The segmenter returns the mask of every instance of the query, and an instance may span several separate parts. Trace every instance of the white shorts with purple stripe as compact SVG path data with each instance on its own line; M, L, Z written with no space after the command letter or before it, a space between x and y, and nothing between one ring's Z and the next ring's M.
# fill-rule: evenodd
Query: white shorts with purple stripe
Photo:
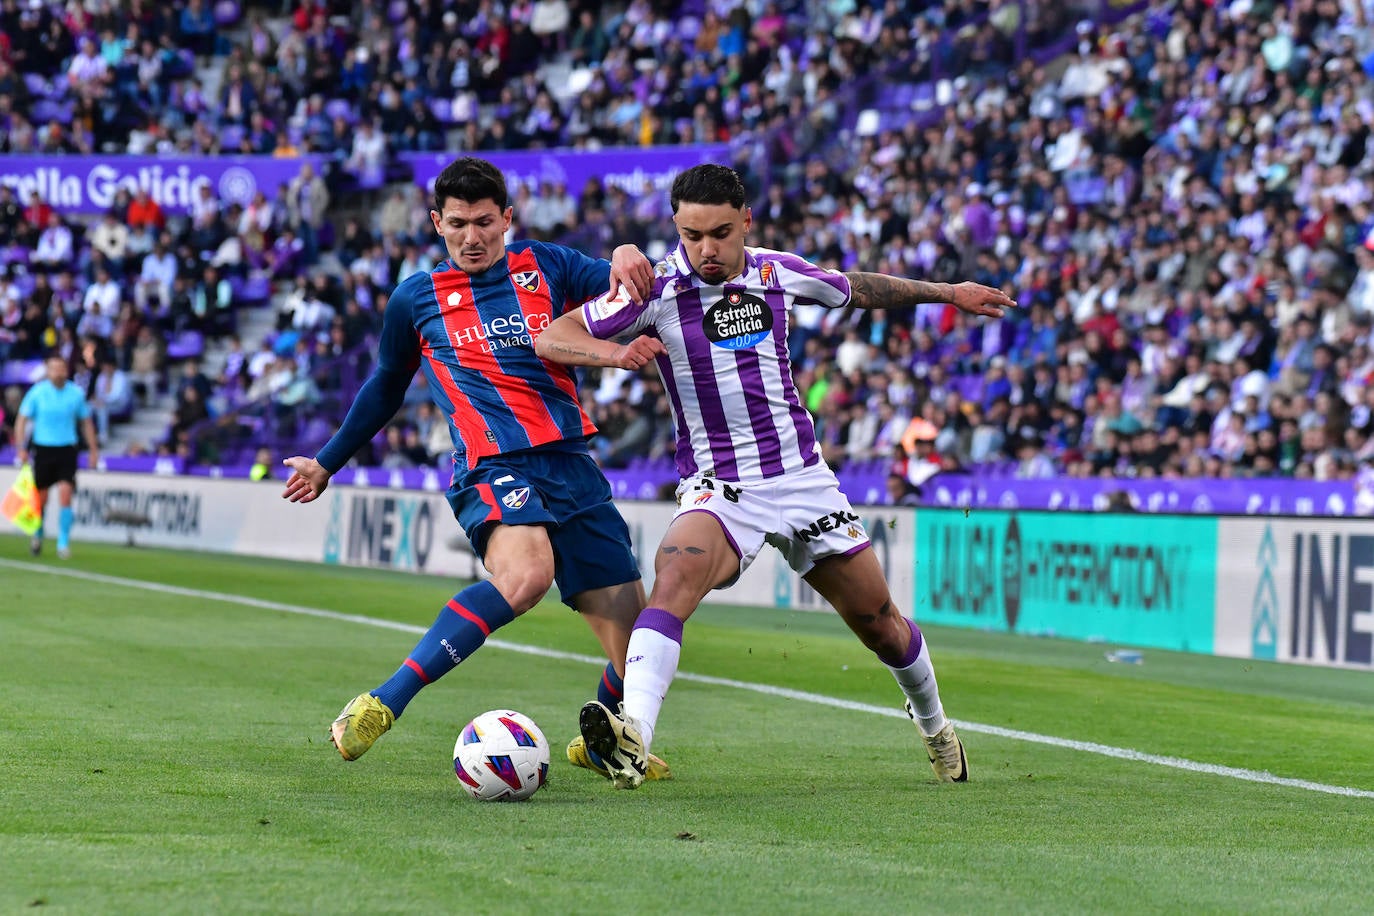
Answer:
M740 573L748 568L766 542L777 548L800 576L808 573L818 560L828 556L856 553L870 544L862 522L843 493L834 474L824 463L755 483L732 483L707 475L697 475L682 481L677 490L678 507L674 518L693 512L706 512L718 520L740 560ZM718 587L729 587L736 577Z

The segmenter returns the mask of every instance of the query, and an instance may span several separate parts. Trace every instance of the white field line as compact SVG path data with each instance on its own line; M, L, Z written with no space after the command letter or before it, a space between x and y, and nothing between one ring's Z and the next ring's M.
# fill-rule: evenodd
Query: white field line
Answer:
M1374 799L1374 791L1278 776L1271 773L1153 754L1091 742L1081 741L955 719L960 730L1004 738L1240 780L1347 797ZM421 635L427 628L388 620L254 598L12 560L0 559L0 567L190 598L230 603L242 606L382 628ZM775 686L679 671L677 679L853 711L905 719L903 710ZM603 658L492 639L485 644L499 649L547 658L604 666Z

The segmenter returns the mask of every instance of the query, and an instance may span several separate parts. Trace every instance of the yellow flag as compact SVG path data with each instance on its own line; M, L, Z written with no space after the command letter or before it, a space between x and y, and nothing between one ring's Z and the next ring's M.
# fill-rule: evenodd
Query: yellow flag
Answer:
M38 509L38 496L31 467L25 464L20 470L18 477L0 502L0 514L9 519L24 533L31 536L37 533L41 526L42 519Z

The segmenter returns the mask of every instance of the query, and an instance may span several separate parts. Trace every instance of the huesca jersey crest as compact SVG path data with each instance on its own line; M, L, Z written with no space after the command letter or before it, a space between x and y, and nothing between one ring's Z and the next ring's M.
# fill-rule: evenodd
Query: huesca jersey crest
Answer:
M540 275L538 271L531 270L517 272L512 275L512 279L514 283L530 292L535 292L539 289L540 283Z

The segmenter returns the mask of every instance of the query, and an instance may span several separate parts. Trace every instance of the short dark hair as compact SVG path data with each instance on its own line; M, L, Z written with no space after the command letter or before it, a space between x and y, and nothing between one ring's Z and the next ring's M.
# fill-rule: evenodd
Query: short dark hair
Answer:
M488 199L493 200L502 212L509 206L507 186L502 172L488 160L472 157L463 157L454 161L444 168L435 182L433 202L435 211L442 213L446 199L453 198L472 204Z
M677 213L680 203L695 203L711 205L728 204L737 209L745 207L746 191L738 173L729 167L713 164L702 164L688 169L680 173L673 182L670 199L673 213Z

